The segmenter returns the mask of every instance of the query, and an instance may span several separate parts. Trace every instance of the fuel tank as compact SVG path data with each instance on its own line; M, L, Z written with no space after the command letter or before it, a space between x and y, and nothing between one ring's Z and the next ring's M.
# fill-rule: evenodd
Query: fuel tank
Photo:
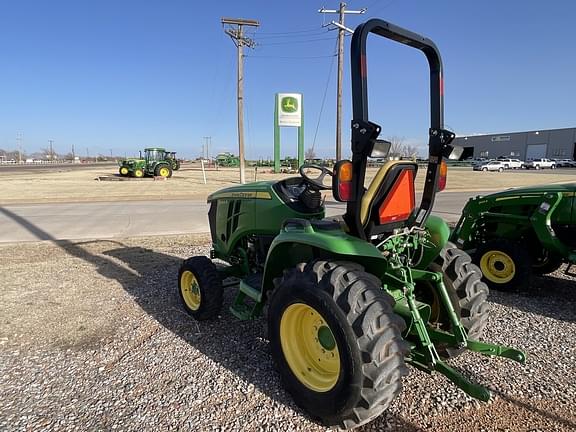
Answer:
M319 192L310 200L311 193L300 176L278 181L262 181L226 188L209 195L208 200L210 207L208 215L213 246L216 257L227 257L235 248L240 241L248 236L260 236L272 238L278 234L284 220L291 218L320 219L324 218L325 208L319 197Z

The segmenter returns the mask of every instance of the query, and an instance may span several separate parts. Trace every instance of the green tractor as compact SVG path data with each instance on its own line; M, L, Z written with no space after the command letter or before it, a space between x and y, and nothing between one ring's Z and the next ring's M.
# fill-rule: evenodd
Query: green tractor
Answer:
M471 252L474 260L481 268L486 283L492 288L503 290L515 290L529 286L533 274L543 275L556 271L564 263L576 264L576 183L517 188L470 199L464 209L461 217L450 239L463 249Z
M300 407L322 423L348 429L363 425L381 414L401 391L402 379L408 373L407 364L430 373L438 371L469 395L487 402L491 392L448 365L446 360L467 350L524 362L525 355L516 349L478 341L488 320L487 290L480 271L465 252L448 242L449 228L443 220L430 214L437 191L445 187L446 164L444 160L452 151L453 133L443 128L443 87L441 58L433 41L381 20L372 19L356 28L351 43L353 118L352 123L352 160L341 160L331 169L317 165L302 165L298 176L278 181L264 181L222 189L208 197L212 244L211 257L198 256L185 259L179 270L179 296L186 311L197 320L217 318L223 302L223 279L239 278L238 290L230 311L241 321L265 316L271 352L285 387ZM411 161L389 161L382 166L370 184L364 186L368 158L386 158L391 143L377 139L382 129L368 118L366 59L366 38L372 33L421 50L429 61L431 90L431 126L429 130L429 156L422 202L417 208L413 183L419 165ZM335 200L346 203L346 211L341 218L326 218L321 190L331 189Z
M175 158L167 157L167 152L162 148L146 148L144 151L144 159L140 153L140 158L132 158L120 161L119 162L119 174L124 177L129 176L140 178L147 176L157 176L167 178L172 176Z
M177 159L175 151L165 151L165 159L170 162L173 171L176 171L180 169L181 165L180 161Z
M217 155L215 159L217 166L222 167L238 167L239 165L239 157L234 155L233 154L228 152L224 152Z

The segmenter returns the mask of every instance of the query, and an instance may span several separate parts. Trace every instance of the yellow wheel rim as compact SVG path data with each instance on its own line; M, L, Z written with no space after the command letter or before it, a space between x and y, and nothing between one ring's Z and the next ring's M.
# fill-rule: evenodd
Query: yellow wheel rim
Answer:
M139 169L138 169L134 171L134 176L139 178L143 177L143 171Z
M120 173L123 175L127 175L129 172L128 168L124 167L123 167L120 169Z
M280 324L280 340L284 356L291 370L301 383L311 390L318 392L326 392L332 389L338 380L340 373L340 357L338 347L332 331L320 313L310 306L301 303L297 303L289 306L283 313Z
M159 175L163 177L168 177L169 173L169 172L168 168L164 167L162 167L159 171Z
M480 264L483 275L490 281L494 283L501 284L508 283L514 278L516 271L514 262L511 257L502 251L492 250L493 251L488 251L481 257Z
M199 309L201 302L201 297L200 288L197 280L194 274L190 271L187 270L182 273L180 281L180 287L183 299L186 304L190 309L195 311Z

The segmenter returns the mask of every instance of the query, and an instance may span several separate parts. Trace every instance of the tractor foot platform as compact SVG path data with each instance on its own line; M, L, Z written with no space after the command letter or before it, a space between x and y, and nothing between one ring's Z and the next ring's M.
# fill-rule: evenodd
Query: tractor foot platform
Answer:
M239 290L234 302L230 308L231 313L241 320L248 320L256 318L260 316L262 307L262 292L261 288L263 275L260 273L250 275L239 282Z

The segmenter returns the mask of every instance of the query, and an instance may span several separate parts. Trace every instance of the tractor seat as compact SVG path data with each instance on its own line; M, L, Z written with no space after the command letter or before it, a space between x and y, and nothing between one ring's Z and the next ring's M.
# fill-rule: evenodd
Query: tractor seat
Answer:
M418 166L414 161L388 161L379 169L362 198L360 210L360 221L368 235L388 231L403 225L413 212L415 202L414 181Z

